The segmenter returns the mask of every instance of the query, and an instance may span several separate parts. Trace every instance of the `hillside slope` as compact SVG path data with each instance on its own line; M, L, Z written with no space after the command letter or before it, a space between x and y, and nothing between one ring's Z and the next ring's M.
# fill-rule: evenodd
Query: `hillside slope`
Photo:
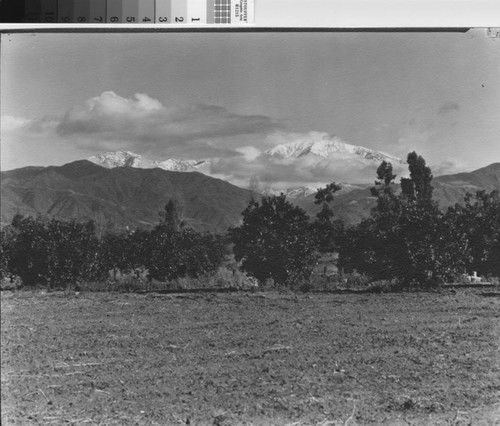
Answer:
M158 223L158 214L169 199L174 198L180 203L183 217L190 226L200 230L221 232L238 223L241 213L248 203L250 192L218 179L212 178L197 172L186 173L167 171L160 169L142 169L127 167L107 169L85 160L81 160L58 167L31 167L2 172L1 193L2 202L1 207L2 224L8 223L16 213L27 214L40 213L47 216L61 218L93 219L99 222L109 222L120 228L127 226L134 227L150 227Z

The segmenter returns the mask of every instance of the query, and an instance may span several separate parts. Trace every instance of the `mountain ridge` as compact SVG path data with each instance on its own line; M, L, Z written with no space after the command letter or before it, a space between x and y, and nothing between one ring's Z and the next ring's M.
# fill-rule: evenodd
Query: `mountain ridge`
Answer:
M241 214L255 194L251 191L237 187L223 180L211 177L199 172L179 172L160 169L145 169L129 167L105 168L84 159L60 166L28 167L1 172L1 214L2 224L10 223L16 213L31 215L37 214L64 219L94 220L100 223L114 223L119 230L128 227L151 227L158 223L158 214L169 199L176 199L181 205L182 214L188 225L202 231L223 232L241 222ZM443 209L458 202L463 204L463 198L467 192L500 190L500 163L494 163L474 171L435 177L432 182L435 198ZM337 193L332 206L336 216L349 224L356 223L368 216L375 205L375 199L371 194L368 185L354 185ZM305 209L311 217L320 209L314 202L314 191L309 191L304 198L290 198L291 202Z
M140 226L151 227L158 223L158 214L169 199L176 199L180 204L188 224L201 231L221 232L236 224L251 195L250 191L239 188L225 181L207 176L198 172L185 173L158 169L143 169L128 167L108 169L94 164L86 160L81 160L61 166L52 166L34 170L18 169L2 173L2 202L1 209L2 223L8 223L16 213L33 214L40 213L45 216L65 219L74 218L82 220L102 220L116 223L119 228Z

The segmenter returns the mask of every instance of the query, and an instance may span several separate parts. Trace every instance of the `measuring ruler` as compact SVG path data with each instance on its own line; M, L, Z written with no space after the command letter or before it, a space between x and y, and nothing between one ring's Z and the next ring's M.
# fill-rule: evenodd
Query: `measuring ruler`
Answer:
M139 24L244 24L253 23L254 17L254 0L1 0L0 5L1 22L20 23L34 23L51 24L62 23L85 24L126 24L130 25Z

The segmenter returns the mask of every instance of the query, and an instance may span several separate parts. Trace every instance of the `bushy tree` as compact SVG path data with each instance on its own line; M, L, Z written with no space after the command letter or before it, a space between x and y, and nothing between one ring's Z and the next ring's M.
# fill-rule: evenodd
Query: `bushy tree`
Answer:
M279 196L267 196L262 198L260 202L252 199L242 214L244 224L229 231L234 245L234 252L236 260L242 262L242 269L262 282L272 278L277 285L291 285L305 278L309 277L317 261L316 241L310 229L309 218L303 210L289 203L283 193Z
M489 193L483 190L475 192L475 195L467 193L464 199L465 203L464 207L458 204L448 210L446 215L449 223L454 227L455 233L455 237L467 240L468 256L466 267L469 273L476 271L481 275L487 275L500 276L500 199L499 192L495 190Z
M172 280L184 276L195 277L212 272L220 266L224 256L223 244L216 238L209 235L203 235L191 229L185 229L177 232L168 227L159 225L150 234L148 240L147 256L145 256L145 268L149 270L150 277L159 280Z
M9 245L9 270L21 278L23 285L28 286L32 286L38 283L43 284L47 284L48 270L48 252L47 248L49 243L48 238L46 224L40 217L36 218L30 217L25 218L20 215L16 215L13 220L9 228L13 237Z
M65 286L69 284L73 284L80 280L90 281L103 279L108 271L103 267L102 258L100 257L99 242L95 234L95 227L92 221L81 223L75 220L67 221L52 219L47 223L48 243L47 249L48 253L48 280L51 285Z
M224 247L221 240L211 235L204 235L186 227L180 216L177 203L171 200L166 204L164 212L160 213L160 222L149 234L146 238L137 238L138 245L136 252L141 253L145 268L149 271L150 277L159 280L170 280L185 276L194 277L213 272L220 266L224 256Z
M16 215L7 231L12 235L8 244L8 268L10 272L21 277L23 284L29 286L40 284L50 286L65 286L75 283L79 280L87 280L102 279L106 272L103 266L99 248L99 243L95 235L95 230L92 222L80 223L73 220L68 222L55 219L48 221L44 220L40 217L24 217Z
M0 279L10 278L15 274L12 269L13 269L13 263L11 259L13 254L14 243L18 233L17 229L11 224L11 225L5 227L0 230ZM17 223L18 221L22 219L22 215L16 215L14 218L13 223Z
M376 185L371 191L377 198L377 204L371 213L371 217L346 232L342 240L339 261L341 267L366 273L374 279L398 279L404 283L419 286L427 286L454 279L463 272L466 256L466 241L462 238L457 238L455 234L456 228L455 223L442 214L432 196L433 192L431 171L422 157L413 152L408 155L407 160L411 177L401 179L401 193L397 196L393 182L395 178L390 163L383 162L377 171Z

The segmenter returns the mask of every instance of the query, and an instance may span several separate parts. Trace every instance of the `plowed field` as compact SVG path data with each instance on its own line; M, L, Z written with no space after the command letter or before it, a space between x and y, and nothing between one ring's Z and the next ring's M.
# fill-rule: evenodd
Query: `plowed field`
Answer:
M362 425L366 424L415 425L500 425L500 299L498 293L475 290L458 290L436 293L378 294L333 294L219 293L163 295L158 294L2 292L1 328L2 424L198 425Z

